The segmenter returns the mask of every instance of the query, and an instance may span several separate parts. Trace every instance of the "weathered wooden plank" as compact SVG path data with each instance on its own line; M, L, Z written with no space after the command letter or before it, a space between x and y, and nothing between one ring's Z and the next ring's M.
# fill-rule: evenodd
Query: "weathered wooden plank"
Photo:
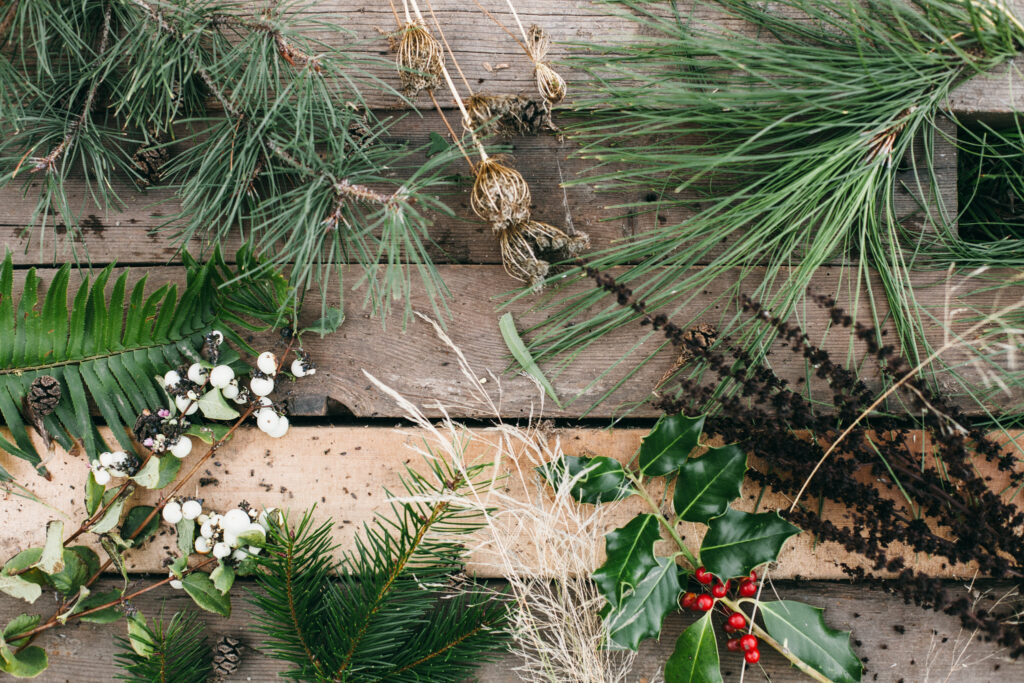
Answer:
M347 294L345 323L336 334L323 338L310 337L303 342L320 369L316 375L287 389L302 414L349 414L361 417L394 417L395 407L362 376L364 368L414 401L431 404L439 399L453 407L455 415L472 415L480 412L450 349L437 338L431 325L413 319L403 331L400 318L387 321L387 327L361 309L362 291ZM638 418L658 415L646 402L675 359L670 349L657 350L662 337L648 337L634 353L659 353L613 392L616 385L631 370L616 363L651 330L631 324L602 337L565 368L545 367L565 407L559 410L548 400L544 413L550 417L578 417L611 392L589 416L613 418L632 408ZM451 293L448 332L478 374L502 374L510 355L499 331L497 305L516 284L497 266L444 266L439 270ZM1024 284L995 291L987 289L968 296L971 289L982 289L988 280L972 282L954 278L948 286L945 272L920 271L911 275L917 303L940 321L949 321L953 328L963 330L966 310L991 312L1024 296ZM760 281L762 272L753 268L741 284L737 284L738 272L709 283L697 299L685 304L673 317L681 324L693 319L721 326L737 313L724 302L738 291L752 290ZM809 305L795 318L803 323L812 341L820 342L838 360L849 362L862 360L865 349L859 342L851 346L848 334L829 331L829 313ZM811 291L836 295L840 305L855 311L859 295L861 315L867 315L867 286L856 289L856 279L842 269L824 268L812 280ZM525 376L505 377L493 394L500 397L504 418L534 414L540 403L536 385ZM795 383L803 382L807 373L804 358L778 343L770 362L779 376ZM539 300L527 298L508 307L522 331L542 321L547 313L529 309ZM970 363L972 356L955 348L942 356L966 378L980 381L981 369ZM181 281L182 273L177 267L133 269L133 279L146 273L152 286ZM952 375L940 373L939 380L947 394L967 411L978 412L977 402L964 397ZM1020 402L1021 396L990 396L985 405L999 413ZM880 386L876 364L867 361L859 372L869 386ZM281 342L275 332L252 337L256 347L274 348ZM938 346L945 338L941 324L928 324L925 334ZM427 313L432 310L424 294L414 292L413 309ZM346 270L345 282L351 287L363 272L353 267ZM307 303L306 320L319 318L320 303ZM876 313L890 335L895 333L884 309ZM811 377L812 391L824 389ZM590 286L580 282L573 291L583 291ZM72 287L79 281L81 273L72 274ZM871 283L874 292L882 291L877 281ZM614 305L606 296L601 306Z
M68 182L69 204L79 215L80 235L68 235L65 226L48 224L45 229L33 224L35 185L26 194L20 183L0 189L0 243L12 251L16 264L35 265L72 261L99 264L115 261L122 264L179 262L179 242L169 221L182 209L172 190L163 187L140 192L124 180L113 188L124 205L106 210L96 207L83 181ZM593 251L608 248L617 241L662 226L682 222L693 212L676 207L660 207L656 213L613 208L627 203L654 201L657 196L648 192L597 192L592 185L562 185L585 174L591 163L572 154L579 147L572 141L545 134L496 141L495 149L508 149L514 163L531 185L534 218L589 234ZM499 264L502 256L490 228L474 215L469 207L470 171L461 161L451 168L462 180L443 199L454 212L455 216L435 215L430 232L432 258L439 263ZM937 197L942 197L946 217L956 214L956 147L940 135L935 137L934 168L938 191L927 178L915 179L921 171L903 170L894 189L895 212L910 230L924 230L934 221L925 207L937 207ZM427 112L422 116L406 116L396 124L393 135L415 148L425 147L431 132L446 132L437 112ZM209 239L195 239L186 246L195 255L210 249ZM237 231L221 247L230 258L241 243ZM917 169L926 167L920 143L915 147ZM954 127L946 121L939 122L946 134L955 135ZM724 244L711 251L711 256L722 252ZM842 255L835 255L834 263L844 262Z
M1024 678L1024 662L1010 660L1005 651L962 628L957 618L906 605L898 598L884 593L877 584L802 581L774 583L778 596L826 608L825 619L830 627L852 631L855 652L867 663L864 680L882 683L941 680L974 683ZM113 659L116 637L125 637L123 624L71 624L46 632L35 641L49 652L50 668L35 680L41 683L108 683L118 674ZM242 596L253 584L239 580L234 590L232 617L226 619L207 613L199 614L208 627L210 645L223 635L230 635L247 645L236 673L229 680L269 683L290 667L263 654L263 641ZM663 680L662 670L679 634L694 618L690 614L675 613L667 618L660 641L645 640L631 669L630 682ZM795 683L809 680L767 646L757 667L747 669L744 680ZM161 589L142 595L132 603L148 617L168 617L177 611L194 609L190 599L180 591ZM518 683L522 680L515 671L517 660L508 655L479 669L473 680L489 683ZM718 643L725 681L740 681L740 656L726 651L723 641ZM4 595L0 600L0 623L5 623L22 612L41 611ZM1011 585L979 583L976 589L997 597L1011 591ZM120 582L105 578L99 590L119 589ZM145 586L141 578L132 587ZM964 590L957 583L950 590Z
M199 473L205 482L193 481L182 494L204 498L207 509L226 510L244 500L257 507L278 507L298 514L316 504L320 521L332 518L336 526L335 540L344 548L353 548L353 537L375 513L387 511L386 489L399 496L402 489L400 479L407 465L422 470L424 463L417 449L429 444L445 458L434 437L420 429L365 427L295 427L281 440L270 439L255 429L244 429ZM518 442L502 442L499 432L483 429L459 436L469 442L464 454L467 463L493 463L498 480L494 490L479 490L479 505L499 509L496 531L513 540L517 556L543 571L535 543L542 533L519 517L500 513L514 504L517 511L539 500L534 469L545 461ZM21 483L66 517L69 534L83 518L83 484L89 467L85 459L60 453L50 462L51 482L36 476L30 466L3 453L0 462ZM835 543L818 543L807 533L788 542L772 575L778 578L844 578L840 563L870 567ZM647 429L566 429L543 432L550 451L571 455L608 455L627 463L634 455ZM24 498L9 494L0 500L0 518L8 520L0 532L0 556L10 557L23 548L43 544L45 521L56 513ZM164 524L154 540L129 556L133 571L159 571L167 559L177 556L173 528ZM957 579L974 576L976 570L969 566L951 566L940 558L917 556L898 543L886 548L891 557L904 553L907 565L932 576ZM600 507L597 528L603 532L625 525L635 514L646 510L642 501L635 497ZM479 576L500 577L503 568L495 556L488 532L482 532L468 567ZM761 498L761 489L747 482L738 506L745 510L768 509L787 508L789 500L769 491ZM706 527L683 522L678 532L696 550ZM994 476L990 486L999 492L1008 478L986 462L978 462L979 471ZM845 509L828 502L822 513L841 526L849 518ZM138 491L133 500L150 505L158 498L153 491ZM1011 437L1024 448L1024 433L996 437L1008 444ZM603 549L600 536L593 541Z

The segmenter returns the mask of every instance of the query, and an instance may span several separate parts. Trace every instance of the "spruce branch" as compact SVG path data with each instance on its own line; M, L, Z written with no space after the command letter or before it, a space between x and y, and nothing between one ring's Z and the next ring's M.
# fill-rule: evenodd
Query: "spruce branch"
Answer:
M205 627L193 612L177 612L166 622L157 618L151 625L143 623L142 633L133 633L129 639L118 638L119 651L114 657L121 670L117 678L121 680L150 683L206 683L212 671L212 659L205 632ZM147 654L141 654L135 649L140 646Z

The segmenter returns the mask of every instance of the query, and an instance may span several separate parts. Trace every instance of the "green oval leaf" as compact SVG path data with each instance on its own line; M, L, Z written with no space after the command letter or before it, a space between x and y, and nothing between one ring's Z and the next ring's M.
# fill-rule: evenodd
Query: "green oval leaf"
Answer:
M679 471L674 494L674 507L677 514L683 520L707 524L710 519L723 514L731 502L740 496L740 489L746 469L746 454L737 446L733 444L718 448L711 448L699 458L689 458Z
M221 393L220 389L212 388L199 398L197 403L199 411L208 419L217 420L233 420L241 415L237 411L226 402Z
M605 535L606 545L606 562L592 574L592 578L608 602L615 606L619 603L626 586L635 588L657 563L654 553L654 544L661 539L657 518L652 514L642 514L637 516L624 527L614 530Z
M126 621L128 637L131 647L139 656L148 657L156 651L154 643L144 617L140 611L128 617Z
M626 473L621 464L612 458L601 456L590 458L564 455L559 458L536 468L550 485L557 489L566 484L570 487L570 493L574 499L580 502L597 504L623 498L632 494L633 490L626 480Z
M118 523L125 503L127 499L132 493L133 487L129 486L125 494L120 496L106 511L100 519L90 527L90 531L96 534L103 534L108 532L114 528ZM104 504L107 504L116 493L116 490L109 490L104 496Z
M138 472L130 478L147 489L161 489L173 482L181 468L182 460L170 454L159 457L153 455Z
M42 590L40 585L36 583L28 581L20 576L11 576L0 573L0 592L4 593L18 599L24 600L31 604L40 597Z
M655 566L644 576L635 589L626 593L618 605L609 605L603 613L605 624L612 642L618 645L636 651L643 638L659 636L665 618L669 613L677 609L680 590L678 566L669 558L657 557Z
M827 626L823 617L823 609L798 602L785 600L774 602L760 602L759 609L767 632L800 659L836 683L855 683L861 680L864 665L854 652L850 643L850 632L836 630Z
M231 612L230 597L221 593L207 574L199 572L194 572L184 577L182 581L184 589L187 593L200 608L220 615L228 618Z
M184 434L195 437L207 444L211 444L215 441L220 441L226 438L232 426L227 424L216 423L200 424L192 423Z
M693 419L682 414L662 417L651 431L643 440L639 451L638 460L640 470L645 476L662 476L676 471L685 464L691 451L698 443L705 420L704 414Z
M699 553L700 559L709 572L723 579L746 575L757 566L775 560L785 541L790 537L800 532L799 528L782 519L776 511L755 514L738 511L730 508L721 516L710 520L708 533L704 537Z
M235 578L235 573L233 567L223 564L219 564L210 574L210 578L215 588L223 595L227 595L233 585Z
M9 645L15 648L20 647L28 642L27 638L12 640L13 637L32 630L37 627L41 619L40 615L36 615L20 614L7 624L3 630L2 637Z
M0 649L0 669L16 678L33 678L41 674L48 666L47 656L44 650L37 646L30 646L15 654L5 643Z
M159 527L160 521L160 515L154 515L143 528L142 524L154 509L154 506L144 505L132 507L126 516L121 528L120 536L131 543L132 547L138 547L155 534Z
M53 574L61 572L64 568L63 551L63 522L58 520L52 520L47 523L45 544L39 559L34 566L47 574Z
M665 683L719 683L723 681L720 669L719 654L710 612L706 612L702 617L688 627L678 638L673 652L665 664Z
M91 517L99 508L105 492L105 487L100 485L96 481L91 470L86 481L86 497L85 502L87 514Z
M86 611L117 600L121 597L121 592L115 589L107 592L91 594L81 602L79 611ZM79 621L84 622L100 624L110 623L118 620L123 616L116 606L112 606L94 613L80 617Z

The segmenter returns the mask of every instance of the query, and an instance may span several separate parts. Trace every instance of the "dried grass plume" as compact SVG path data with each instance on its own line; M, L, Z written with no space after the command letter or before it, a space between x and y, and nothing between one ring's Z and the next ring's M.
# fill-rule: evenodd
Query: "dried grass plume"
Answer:
M392 42L393 49L397 52L396 60L404 93L408 96L414 96L423 90L433 90L439 86L445 59L444 51L438 40L431 35L423 23L415 21L402 26L396 47Z

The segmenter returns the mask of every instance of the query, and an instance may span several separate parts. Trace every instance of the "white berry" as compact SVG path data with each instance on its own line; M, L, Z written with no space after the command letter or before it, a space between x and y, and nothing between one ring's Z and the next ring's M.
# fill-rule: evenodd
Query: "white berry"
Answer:
M189 368L187 374L189 380L200 385L204 384L208 375L206 370L198 363L193 363Z
M183 584L181 580L176 579L172 579L169 583L172 589L177 589L179 590L183 588Z
M214 545L212 550L213 556L221 560L231 554L231 549L225 542L219 542Z
M163 378L164 385L168 387L172 387L176 385L180 382L181 378L179 373L175 370L171 370L166 373Z
M231 400L237 398L240 392L237 379L232 379L228 384L221 389L222 394L225 399Z
M113 454L110 452L104 452L99 455L99 465L104 468L109 467L113 464Z
M170 524L176 524L181 521L183 517L181 505L177 502L171 501L164 506L162 513L163 519Z
M223 389L235 378L234 371L227 365L218 365L211 370L209 376L209 382L214 387Z
M234 508L225 513L220 524L226 533L239 534L247 530L250 524L250 519L247 513L243 510L238 508Z
M104 469L97 469L93 471L93 477L96 483L101 486L104 486L111 481L111 476L109 472Z
M181 504L183 519L190 520L195 520L202 514L202 506L197 500L188 500Z
M268 375L272 375L276 373L277 367L277 357L271 352L267 351L262 353L258 356L256 364L258 369L262 372Z
M199 553L204 554L209 553L212 547L210 539L204 536L195 539L195 551Z
M267 432L276 427L281 417L271 408L261 408L257 414L257 425L261 431Z
M248 554L253 555L258 555L261 551L263 549L257 546L248 546L247 550Z
M306 371L303 363L301 359L296 358L291 365L291 374L298 378L304 377L306 375Z
M170 446L169 451L170 449L171 454L178 458L184 458L191 453L193 446L191 439L186 436L182 436Z
M246 559L248 555L244 550L240 549L236 549L232 554L232 558L236 561L240 562Z
M271 429L264 431L267 435L273 438L281 438L287 433L289 426L289 422L286 416L280 416L276 424Z
M198 410L198 404L187 397L179 396L175 398L175 404L179 412L183 413L185 415L190 415L194 413Z
M255 395L263 397L266 396L272 392L274 388L274 382L271 378L257 377L253 377L250 381L250 388Z
M213 537L214 533L213 525L209 519L201 524L200 533L201 537L206 539L210 539Z

